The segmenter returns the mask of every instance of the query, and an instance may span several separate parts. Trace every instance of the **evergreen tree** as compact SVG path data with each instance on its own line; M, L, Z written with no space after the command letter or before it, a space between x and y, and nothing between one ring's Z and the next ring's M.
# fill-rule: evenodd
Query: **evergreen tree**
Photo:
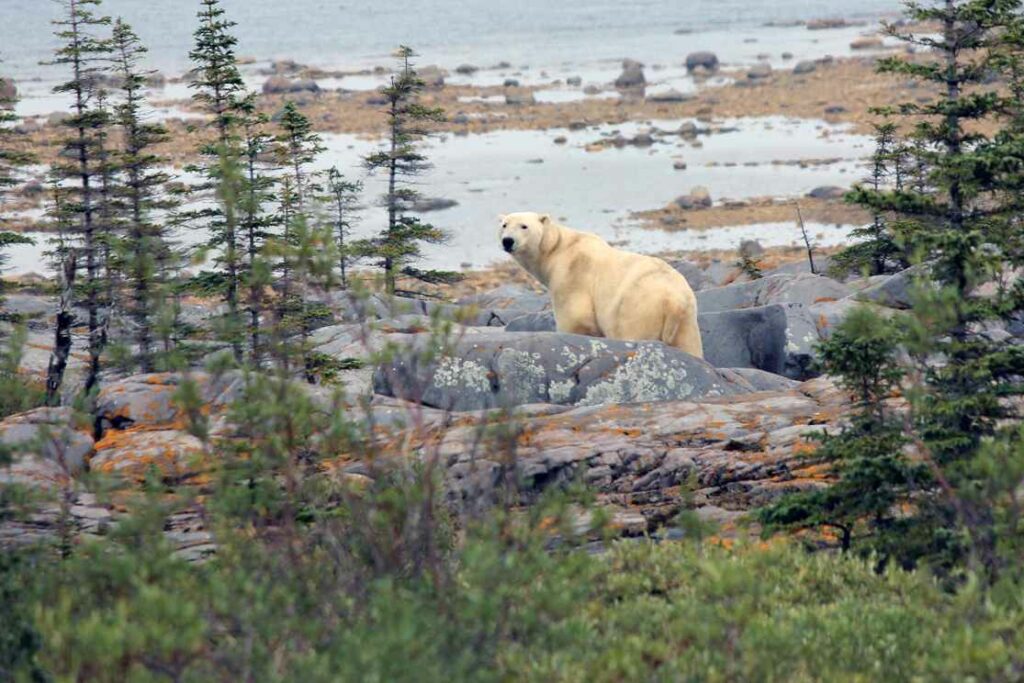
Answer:
M900 335L893 325L865 307L853 311L819 347L822 369L850 394L855 409L849 425L837 435L825 435L813 456L829 465L837 481L827 488L810 490L789 496L762 511L760 517L767 530L821 528L835 530L843 551L850 550L856 540L861 551L878 551L883 562L892 555L900 555L902 517L898 506L908 504L914 494L921 490L927 479L920 466L909 463L902 450L906 440L902 432L902 423L886 406L886 400L897 392L905 372L896 358Z
M859 227L851 231L851 237L858 241L834 256L831 268L834 272L844 274L853 272L876 275L907 268L910 264L883 210L877 207L871 207L870 199L865 199L863 193L869 193L870 197L877 196L891 186L894 191L902 193L904 184L904 148L896 138L896 125L888 121L880 124L875 124L875 147L871 159L869 176L862 186L854 189L847 197L848 202L868 204L872 211L872 221L868 225Z
M446 238L443 231L411 215L410 211L419 194L410 184L410 180L424 172L430 166L417 145L431 132L429 124L444 121L444 110L424 106L417 101L426 84L417 75L411 61L415 54L412 49L402 46L397 51L401 69L381 91L387 103L386 113L388 124L387 146L364 160L369 171L383 170L387 175L387 191L383 198L388 217L386 229L378 238L360 243L360 252L377 259L384 272L387 289L391 294L396 292L396 276L399 272L426 280L445 278L449 273L419 271L409 265L421 256L421 243L440 243Z
M198 189L211 191L221 201L227 194L237 198L245 193L241 186L227 188L223 185L230 180L220 175L226 156L233 167L238 164L243 154L238 130L243 112L244 84L238 69L234 48L237 41L229 32L235 23L227 20L218 0L203 0L199 14L200 26L194 33L195 45L189 56L194 65L190 87L195 90L193 98L211 117L212 140L201 147L204 163L189 169L201 174L206 182ZM236 361L242 362L242 328L239 315L240 257L238 204L225 205L222 200L218 205L189 215L189 219L200 220L211 235L208 245L217 252L216 260L223 267L224 295L228 310L224 333L231 345ZM231 181L241 184L242 174L232 174Z
M327 171L327 200L331 206L335 240L338 253L340 280L342 288L348 289L348 270L351 265L354 251L348 242L357 207L356 203L362 190L362 182L347 180L335 166Z
M278 221L277 213L265 211L265 206L274 201L276 180L273 174L276 167L272 160L278 155L275 137L266 129L270 118L257 110L255 94L250 93L240 104L245 163L244 188L242 199L242 227L245 244L244 280L248 291L249 336L253 363L258 366L262 357L261 319L266 307L264 292L271 284L272 271L266 259L260 257L260 253Z
M61 160L52 167L58 177L74 184L73 192L65 200L60 220L65 220L69 214L74 216L71 228L76 243L72 248L75 261L84 262L85 280L81 284L87 314L89 359L85 390L88 395L97 386L103 347L104 322L101 318L103 298L102 250L111 227L101 222L107 210L102 194L105 166L97 157L103 157L102 147L110 116L98 100L103 67L110 54L109 42L94 33L111 22L109 18L94 14L100 0L63 0L64 18L55 22L58 28L56 35L64 44L56 50L55 64L68 67L71 72L69 80L54 88L55 92L71 95L73 114L62 123L69 132L62 142ZM58 383L63 376L50 378ZM67 261L60 269L67 272Z
M15 113L16 97L6 97L0 89L0 275L2 273L6 258L3 252L7 247L17 244L29 244L33 241L24 235L2 230L7 218L4 211L8 192L20 184L20 169L34 161L33 156L19 148L19 141L14 127L19 119ZM2 303L3 285L0 280L0 303Z
M882 114L906 117L914 125L907 144L900 145L903 182L884 189L860 188L858 202L894 218L892 228L910 253L924 259L905 342L911 361L911 421L906 431L935 485L916 500L903 521L902 557L905 563L926 562L942 573L956 573L964 564L989 581L996 581L1008 564L999 551L998 529L999 510L994 498L976 495L994 483L982 464L993 443L1004 444L1003 452L1014 453L1019 433L1006 427L1020 420L1019 395L1024 392L1024 348L986 333L988 329L1003 327L1024 308L1024 286L1008 284L1003 276L1020 263L1016 230L1024 155L1024 139L1019 133L1017 91L1021 54L1021 8L1019 0L946 0L907 6L912 24L939 27L921 36L891 25L887 31L899 40L926 49L924 56L900 56L881 60L880 70L931 85L941 94L934 101L917 101L881 110Z
M144 373L156 370L154 347L157 335L156 329L161 310L166 304L167 264L169 259L165 228L157 214L172 207L162 189L170 177L158 169L165 161L151 150L154 146L167 140L167 130L160 124L146 123L143 118L145 81L150 72L142 71L139 63L147 51L129 25L118 19L113 30L113 43L116 58L115 71L124 97L116 109L116 119L122 131L124 142L119 161L124 173L123 196L126 230L122 245L125 275L130 292L127 308L133 324L138 366Z

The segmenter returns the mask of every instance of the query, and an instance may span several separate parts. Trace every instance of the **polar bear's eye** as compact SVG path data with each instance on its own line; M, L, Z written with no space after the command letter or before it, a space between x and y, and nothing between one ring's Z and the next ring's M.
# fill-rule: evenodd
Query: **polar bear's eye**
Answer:
M522 231L523 230L525 230L529 227L525 224L521 226Z

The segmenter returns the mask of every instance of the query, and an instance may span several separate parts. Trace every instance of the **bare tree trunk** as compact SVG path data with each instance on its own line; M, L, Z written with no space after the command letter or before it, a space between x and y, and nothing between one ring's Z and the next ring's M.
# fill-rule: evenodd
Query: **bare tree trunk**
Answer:
M54 347L48 365L46 385L46 406L56 406L60 405L60 392L72 345L71 331L74 321L72 309L73 299L73 291L76 269L76 257L73 252L69 252L62 263L62 272L60 280L61 288L59 299L59 307L56 319Z

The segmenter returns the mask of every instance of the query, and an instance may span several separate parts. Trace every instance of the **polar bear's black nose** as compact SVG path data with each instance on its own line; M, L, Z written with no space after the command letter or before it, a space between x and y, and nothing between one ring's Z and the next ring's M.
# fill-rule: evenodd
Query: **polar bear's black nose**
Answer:
M514 239L509 237L505 237L502 241L503 247L505 251L511 253L515 244Z

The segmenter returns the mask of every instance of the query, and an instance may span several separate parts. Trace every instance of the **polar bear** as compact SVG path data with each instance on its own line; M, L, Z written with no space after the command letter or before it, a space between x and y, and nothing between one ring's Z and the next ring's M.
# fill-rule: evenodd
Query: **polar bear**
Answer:
M701 358L703 352L697 317L696 297L686 279L662 259L618 250L594 234L574 230L558 224L547 214L521 212L501 216L500 240L503 248L526 270L547 287L551 296L558 331L625 340L658 340Z

